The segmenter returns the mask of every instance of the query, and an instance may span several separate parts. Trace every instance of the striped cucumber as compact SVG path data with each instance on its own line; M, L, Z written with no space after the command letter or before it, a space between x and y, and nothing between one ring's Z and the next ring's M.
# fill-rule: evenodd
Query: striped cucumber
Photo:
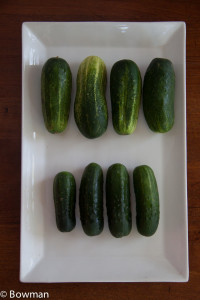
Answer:
M75 102L74 107L74 115L76 123L81 133L86 137L91 139L96 138L100 136L106 131L108 122L108 118L107 105L105 96L106 84L107 79L106 76L106 67L102 59L96 56L89 56L82 62L79 68L77 76L77 86Z

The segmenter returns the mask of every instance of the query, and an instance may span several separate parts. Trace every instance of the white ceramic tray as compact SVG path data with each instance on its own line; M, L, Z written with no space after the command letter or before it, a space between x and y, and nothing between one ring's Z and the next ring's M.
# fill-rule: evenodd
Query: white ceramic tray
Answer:
M61 22L30 22L22 25L22 161L21 226L21 247L20 280L24 282L142 282L149 281L188 281L188 276L187 190L186 171L186 96L185 63L185 22L132 23L128 22ZM60 233L56 228L52 188L53 179L56 174L64 169L73 173L77 184L77 197L81 175L86 165L94 161L102 166L105 176L107 168L115 162L123 163L130 173L133 228L129 236L119 239L112 237L108 229L107 218L105 209L105 226L102 234L96 237L87 237L82 230L79 217L78 200L76 205L77 227L70 233ZM125 58L133 59L141 69L142 78L151 60L156 57L164 57L170 59L174 64L176 76L175 123L172 130L165 134L156 134L149 130L144 118L141 106L137 128L131 136L118 136L112 128L109 89L109 79L111 66L118 60ZM106 63L108 74L107 98L109 113L109 124L106 133L101 137L94 140L87 139L80 134L74 120L73 111L77 70L82 60L89 55L99 55ZM41 107L40 86L41 69L45 61L52 56L58 56L67 60L71 67L73 78L73 86L71 110L68 126L64 133L56 135L49 134L44 126ZM146 164L152 167L157 178L160 195L160 225L155 235L149 238L138 235L135 222L135 200L132 185L132 170L140 164Z

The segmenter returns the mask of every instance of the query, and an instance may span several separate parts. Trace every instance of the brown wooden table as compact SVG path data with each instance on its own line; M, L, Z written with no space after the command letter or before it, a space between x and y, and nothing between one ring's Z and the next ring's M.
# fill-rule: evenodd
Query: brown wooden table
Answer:
M81 299L103 299L107 300L116 299L126 300L131 299L163 299L190 299L195 300L200 298L200 175L200 61L200 0L181 0L177 1L167 0L154 1L150 0L99 0L94 1L90 0L81 1L77 0L50 0L46 1L36 0L0 0L0 159L1 163L0 174L0 291L7 291L11 290L20 291L49 292L50 299L68 299L72 300ZM189 218L189 248L190 278L188 283L76 283L54 284L25 284L19 282L20 225L21 141L21 26L23 21L93 21L185 21L187 26L187 137L188 196Z

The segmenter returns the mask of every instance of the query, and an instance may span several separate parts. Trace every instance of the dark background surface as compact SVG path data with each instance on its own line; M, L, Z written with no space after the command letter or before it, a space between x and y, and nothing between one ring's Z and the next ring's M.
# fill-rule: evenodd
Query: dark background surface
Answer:
M200 1L164 1L138 0L134 1L128 0L110 0L94 1L90 0L80 1L73 0L23 1L0 0L0 158L1 162L0 173L0 278L0 290L31 291L49 292L51 299L97 299L119 299L123 300L134 299L184 299L200 299L200 178L200 158L199 154L200 144L200 63ZM188 202L189 228L189 249L190 277L188 283L79 283L45 284L27 284L19 282L20 227L21 142L21 26L23 21L185 21L187 28L187 134Z

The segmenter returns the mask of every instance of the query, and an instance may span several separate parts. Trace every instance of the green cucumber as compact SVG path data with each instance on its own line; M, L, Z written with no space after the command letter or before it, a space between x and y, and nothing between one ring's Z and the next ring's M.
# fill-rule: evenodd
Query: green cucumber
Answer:
M116 163L109 167L106 178L106 201L108 221L109 228L111 233L114 237L119 238L125 236L129 234L132 228L132 219L130 199L130 187L129 176L126 168L123 164Z
M81 63L78 71L77 78L77 87L75 100L74 107L74 117L77 125L81 133L86 137L91 139L96 138L100 136L106 131L108 123L108 116L107 105L105 95L107 78L106 77L106 67L102 59L96 56L89 56Z
M155 176L153 170L149 166L145 165L141 165L134 169L133 174L133 180L134 188L136 199L136 222L138 231L141 235L148 236L152 236L156 232L159 222L159 196L157 184Z
M147 123L149 127L152 131L157 132L164 133L170 131L174 124L174 108L175 86L175 75L173 65L171 61L167 59L161 58L154 58L148 67L144 77L143 92L143 109L145 118Z
M90 163L85 169L82 176L80 187L79 195L79 199L80 217L82 226L85 233L89 236L94 236L99 235L102 231L104 226L103 209L103 173L101 168L98 164L94 163Z
M54 179L53 188L54 201L57 227L61 232L69 232L75 227L76 223L75 213L76 193L76 183L74 177L71 173L63 171L57 174Z
M139 110L141 99L141 87L142 85L140 71L137 65L132 60L124 59L119 61L114 64L111 70L110 81L110 90L112 110L112 120L115 131L119 134L123 135L127 135L133 133L136 128L137 123L138 119Z
M70 109L71 97L72 77L70 68L68 64L64 59L58 57L54 57L47 60L43 67L42 71L41 80L41 88L42 106L43 116L46 128L51 133L58 133L63 132L67 125Z

